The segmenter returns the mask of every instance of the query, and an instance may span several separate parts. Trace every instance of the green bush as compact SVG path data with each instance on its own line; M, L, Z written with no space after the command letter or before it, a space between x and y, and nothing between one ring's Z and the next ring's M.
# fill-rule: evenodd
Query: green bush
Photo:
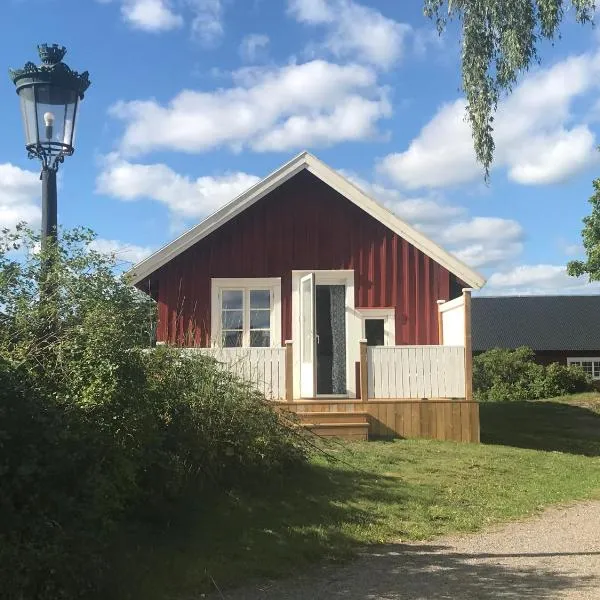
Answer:
M552 363L545 368L545 386L540 397L549 398L568 394L572 394L590 390L592 387L591 381L581 367L556 363Z
M107 597L104 585L111 578L105 554L112 535L124 522L147 517L169 519L173 504L192 488L199 498L216 488L226 490L285 472L305 459L305 448L301 436L258 394L208 358L167 348L149 349L155 322L155 304L115 273L115 259L90 250L93 234L84 230L63 233L60 248L37 252L38 238L21 227L15 232L3 231L0 237L0 589L5 600ZM50 257L52 269L42 272L42 261ZM40 291L39 281L47 282Z
M160 443L146 448L149 454L144 488L151 491L154 498L178 496L189 485L230 487L252 482L259 478L283 472L305 460L306 446L295 427L273 408L271 403L231 373L226 371L212 358L190 352L183 356L179 351L165 347L158 347L152 352L142 354L146 372L150 375L147 385L148 394L161 413L161 432L154 440Z
M514 350L496 348L476 356L473 362L473 382L475 399L479 401L522 401L546 398L590 390L591 382L580 368L553 363L547 366L540 365L534 362L535 354L530 348L521 347Z

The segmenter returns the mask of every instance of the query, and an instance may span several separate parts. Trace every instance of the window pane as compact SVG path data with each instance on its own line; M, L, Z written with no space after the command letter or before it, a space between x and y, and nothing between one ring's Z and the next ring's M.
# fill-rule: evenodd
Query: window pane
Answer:
M594 379L599 379L600 377L600 362L595 361L593 364L593 375Z
M592 362L590 361L583 361L581 364L582 367L586 374L592 376Z
M380 346L384 345L384 319L365 319L365 336L367 340L367 345L372 346Z
M270 328L270 310L250 310L250 329L266 329Z
M224 290L222 293L222 309L243 309L243 290Z
M39 140L37 134L37 118L35 110L35 106L34 91L33 87L28 87L22 89L19 93L23 122L25 129L25 134L26 144L37 144Z
M255 330L250 332L250 343L251 347L270 347L270 331L261 331Z
M223 331L223 347L242 347L242 331Z
M38 129L41 143L51 141L61 143L70 143L73 129L73 123L72 119L74 106L77 100L77 93L73 90L59 89L55 86L43 85L36 86ZM53 118L53 123L51 127L47 127L45 117L49 112Z
M270 309L270 290L250 290L250 308L259 308Z
M242 329L243 323L243 310L222 310L222 328L230 330L233 329Z

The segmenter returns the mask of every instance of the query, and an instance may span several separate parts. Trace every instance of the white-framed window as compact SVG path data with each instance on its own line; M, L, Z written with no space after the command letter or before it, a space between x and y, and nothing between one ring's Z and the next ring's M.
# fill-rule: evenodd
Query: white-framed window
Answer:
M600 380L600 357L567 357L567 364L570 365L580 366L588 376L595 380Z
M387 345L385 346L395 345L395 308L362 308L358 310L362 320L362 338L367 340L367 345L374 346Z
M281 278L212 278L211 299L212 303L211 318L212 345L222 347L274 347L280 345L281 317Z

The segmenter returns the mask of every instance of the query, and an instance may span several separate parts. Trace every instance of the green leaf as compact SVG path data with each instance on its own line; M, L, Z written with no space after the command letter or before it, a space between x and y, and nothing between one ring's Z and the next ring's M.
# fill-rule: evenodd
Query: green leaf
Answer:
M467 119L471 127L475 153L484 170L484 177L488 180L495 150L493 122L493 116L501 99L511 92L520 75L539 61L538 46L544 40L555 40L569 3L574 10L575 20L581 24L591 22L595 9L595 0L469 0L424 0L424 14L435 22L440 33L444 31L448 20L459 19L462 24L462 86L466 99Z

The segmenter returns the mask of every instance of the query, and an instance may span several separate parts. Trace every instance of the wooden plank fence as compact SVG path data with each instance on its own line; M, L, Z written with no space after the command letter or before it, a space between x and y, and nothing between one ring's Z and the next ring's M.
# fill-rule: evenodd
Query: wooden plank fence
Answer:
M381 399L390 398L465 398L465 348L457 346L379 346L368 348L368 398Z
M250 383L268 399L273 400L279 400L286 397L286 348L281 347L273 348L195 348L186 350L200 353L214 358L246 382Z

